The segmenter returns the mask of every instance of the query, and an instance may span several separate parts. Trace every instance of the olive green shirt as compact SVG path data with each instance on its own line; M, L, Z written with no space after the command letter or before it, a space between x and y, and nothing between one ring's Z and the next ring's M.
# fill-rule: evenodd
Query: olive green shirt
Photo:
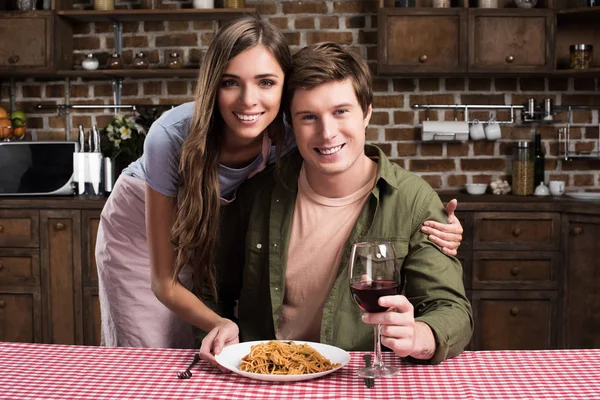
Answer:
M459 354L470 341L473 325L471 308L465 294L462 278L462 266L456 258L447 256L419 230L425 220L447 221L445 210L437 194L424 180L394 164L376 146L365 146L366 155L378 163L376 181L344 247L341 264L331 267L337 269L337 277L324 306L320 337L320 341L349 350L373 351L373 327L362 322L362 312L354 302L350 293L348 268L350 248L353 243L365 241L390 241L395 244L402 274L406 282L404 293L414 307L415 320L424 322L430 326L435 336L437 348L434 357L428 362L437 363ZM218 310L222 315L231 316L232 301L239 291L238 320L241 341L274 339L284 297L287 257L299 173L303 160L297 151L284 160L279 173L274 169L267 170L248 181L238 191L236 202L223 213L221 235L217 257L219 272L220 298Z

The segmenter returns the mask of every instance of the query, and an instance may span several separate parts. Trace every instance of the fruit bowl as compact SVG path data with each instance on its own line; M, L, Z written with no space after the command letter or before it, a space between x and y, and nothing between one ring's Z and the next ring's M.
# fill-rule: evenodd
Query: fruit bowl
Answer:
M0 121L0 141L21 140L25 136L26 128L26 123L23 123L16 127L11 124L13 123Z

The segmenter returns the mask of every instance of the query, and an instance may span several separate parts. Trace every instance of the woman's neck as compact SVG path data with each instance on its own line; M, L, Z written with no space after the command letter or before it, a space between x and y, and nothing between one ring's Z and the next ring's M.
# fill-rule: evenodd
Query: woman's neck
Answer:
M222 140L220 147L219 164L232 168L242 168L253 162L262 151L263 136L267 133L263 133L255 138L244 138L234 137L225 133Z

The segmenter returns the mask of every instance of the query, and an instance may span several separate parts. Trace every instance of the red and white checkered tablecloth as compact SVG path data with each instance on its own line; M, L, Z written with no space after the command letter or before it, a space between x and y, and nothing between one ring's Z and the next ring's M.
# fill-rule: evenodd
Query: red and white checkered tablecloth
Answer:
M176 371L185 369L193 357L194 350L166 349L114 348L16 343L0 343L0 399L258 399L303 399L307 398L380 399L406 398L437 399L600 399L600 349L574 350L467 352L438 366L416 365L402 361L390 353L385 353L385 362L400 366L403 372L395 378L377 380L374 388L367 388L362 380L356 376L356 370L363 366L363 353L353 352L350 364L341 370L320 379L295 383L271 383L252 380L233 374L222 373L202 361L193 370L193 377L187 381L176 378Z

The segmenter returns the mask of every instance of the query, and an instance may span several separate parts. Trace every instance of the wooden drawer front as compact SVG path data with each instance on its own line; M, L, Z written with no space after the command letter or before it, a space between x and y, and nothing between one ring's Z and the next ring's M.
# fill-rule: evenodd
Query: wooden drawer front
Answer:
M37 211L26 211L0 210L0 247L39 247L39 217Z
M41 336L40 299L39 291L34 293L18 293L14 294L0 293L0 341L17 342L41 342Z
M22 286L38 286L40 283L40 269L39 254L37 250L21 249L0 249L0 286L11 286L15 285Z
M557 251L560 243L560 215L556 213L526 213L490 212L488 213L475 213L474 222L474 239L473 243L474 249L481 250L542 250Z
M437 71L452 72L464 71L466 64L466 15L463 10L435 10L429 9L425 11L415 9L409 10L388 8L379 10L379 23L386 29L380 29L379 38L379 57L380 73L389 73L407 71L433 72Z
M473 292L473 310L476 323L475 335L477 350L549 349L556 348L556 300L557 296L556 292L514 292L508 295L496 292Z
M469 67L470 71L497 70L520 71L539 71L550 70L552 66L553 54L549 39L553 40L553 26L549 10L535 10L527 15L514 15L511 11L503 13L491 12L487 10L473 10L469 17L469 36L470 40L469 55Z
M548 290L557 290L558 286L557 277L560 256L559 252L490 252L474 251L473 256L473 288L478 289L525 289Z

